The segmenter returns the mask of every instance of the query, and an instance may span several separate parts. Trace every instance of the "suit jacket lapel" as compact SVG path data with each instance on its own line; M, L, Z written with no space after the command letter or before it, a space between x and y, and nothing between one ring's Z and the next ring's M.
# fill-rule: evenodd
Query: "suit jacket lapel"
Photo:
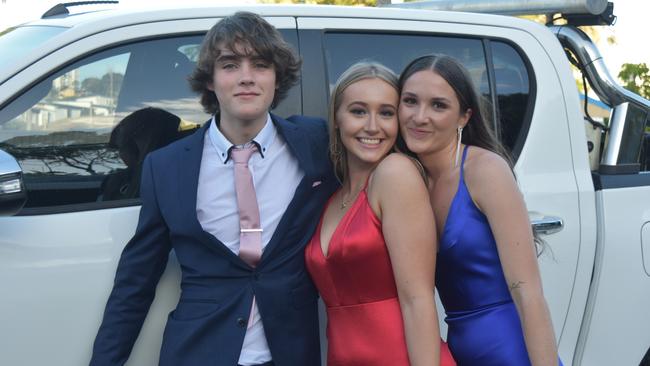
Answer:
M312 176L314 175L314 164L308 140L301 129L300 129L295 125L286 120L271 114L272 118L279 133L284 139L294 156L298 161L300 167L305 173L305 177Z
M292 221L295 209L296 202L303 202L304 198L312 189L311 184L314 179L315 171L315 166L309 142L302 130L290 122L272 114L271 116L279 133L284 139L288 146L291 152L298 161L299 167L304 171L305 175L297 187L293 198L284 213L270 241L267 245L263 252L260 265L263 265L272 253L274 249L278 246Z
M178 206L183 217L187 217L193 233L203 240L209 247L217 249L227 258L237 265L245 268L249 268L247 264L230 250L219 240L208 232L204 231L198 220L196 211L199 175L203 153L205 135L212 120L209 120L204 126L189 137L184 142L183 151L184 155L181 160L180 167L178 194L179 201ZM218 184L217 179L213 184Z

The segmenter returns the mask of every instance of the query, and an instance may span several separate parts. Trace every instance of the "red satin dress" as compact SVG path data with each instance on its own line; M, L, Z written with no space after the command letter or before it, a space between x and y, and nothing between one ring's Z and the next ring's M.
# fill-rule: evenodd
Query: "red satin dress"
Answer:
M322 250L320 240L322 217L317 230L307 247L305 253L307 268L319 291L327 309L328 366L409 366L403 323L392 267L383 236L381 223L370 206L364 188L358 196L335 230L331 238L327 257ZM455 364L444 341L441 345L441 365L450 366Z

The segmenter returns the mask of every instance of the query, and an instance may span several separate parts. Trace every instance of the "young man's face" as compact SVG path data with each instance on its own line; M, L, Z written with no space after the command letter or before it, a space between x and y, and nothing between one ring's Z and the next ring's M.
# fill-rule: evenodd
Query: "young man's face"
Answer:
M266 114L269 110L275 94L276 84L276 75L273 63L261 58L244 45L236 44L234 51L224 46L220 46L220 54L215 61L212 82L208 83L208 89L214 91L219 103L221 121L228 123L249 123L257 121L266 120Z

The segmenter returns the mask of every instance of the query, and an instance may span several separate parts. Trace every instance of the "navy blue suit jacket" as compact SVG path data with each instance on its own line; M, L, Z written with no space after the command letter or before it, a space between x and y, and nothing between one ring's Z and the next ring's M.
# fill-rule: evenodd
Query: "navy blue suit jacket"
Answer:
M127 360L155 294L155 288L165 268L170 250L174 249L182 270L181 296L176 309L169 315L164 334L159 365L181 366L236 365L241 349L254 293L263 320L265 333L274 362L279 366L303 366L320 365L317 307L317 292L305 268L303 250L313 234L325 202L338 185L329 163L327 129L323 120L297 116L286 120L273 115L272 120L305 174L256 268L250 267L216 238L202 229L196 214L197 187L205 134L209 123L196 133L150 154L143 162L141 192L142 207L136 233L124 249L118 266L113 289L107 303L102 324L95 340L91 365L121 365Z

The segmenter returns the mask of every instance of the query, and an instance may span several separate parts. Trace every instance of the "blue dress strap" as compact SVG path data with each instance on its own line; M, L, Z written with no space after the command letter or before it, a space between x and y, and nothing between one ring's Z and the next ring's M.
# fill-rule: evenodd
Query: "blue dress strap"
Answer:
M470 145L465 145L462 156L460 168L460 181L462 182L464 179L464 163L466 159L467 153L469 146Z

